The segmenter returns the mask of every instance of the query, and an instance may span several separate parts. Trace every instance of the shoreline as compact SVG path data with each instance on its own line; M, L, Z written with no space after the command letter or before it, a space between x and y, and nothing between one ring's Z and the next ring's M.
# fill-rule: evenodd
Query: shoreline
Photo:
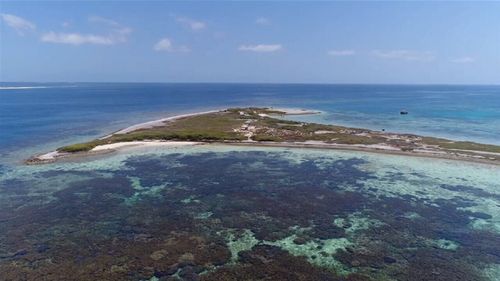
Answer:
M27 162L28 165L37 165L53 163L64 160L82 158L113 153L132 148L142 148L163 146L168 149L176 147L202 145L240 146L251 147L268 147L287 148L336 150L345 151L355 151L360 152L403 156L436 159L449 160L470 163L483 164L496 166L500 166L500 162L498 161L480 158L468 157L460 156L448 153L414 152L404 151L393 149L388 149L380 147L373 147L357 145L334 144L322 143L290 142L200 142L178 141L162 141L152 140L150 141L144 141L122 142L98 146L92 150L87 152L69 153L59 153L52 158L48 158L41 161L31 162ZM42 155L42 156L56 152L54 151Z
M478 158L458 156L451 154L440 154L428 152L406 152L406 151L377 148L362 147L354 145L330 144L317 144L295 143L284 143L262 142L249 143L239 142L235 142L233 143L212 143L215 144L240 146L271 147L294 148L317 149L323 149L328 150L328 149L344 151L354 151L370 153L415 157L448 160L458 161L468 163L476 163L496 166L500 166L500 161Z
M105 139L115 134L125 134L136 130L147 129L161 126L165 123L173 121L184 118L197 116L207 114L219 112L226 109L218 109L212 110L199 112L182 114L158 119L137 124L121 129L98 139ZM317 110L313 110L293 108L277 108L269 107L269 109L274 110L281 111L285 113L285 115L304 115L321 114L322 112Z
M164 123L184 118L196 116L205 114L214 113L221 111L223 109L218 109L220 110L214 110L199 112L183 114L173 116L154 120L141 123L130 126L119 130L98 139L105 139L113 135L114 134L125 134L135 130L146 129L160 126L164 125Z
M79 158L90 156L101 155L116 152L127 148L136 147L161 146L170 147L211 144L214 145L224 145L266 147L300 148L321 149L331 149L349 151L358 151L372 153L395 155L450 160L485 164L499 166L500 161L494 159L488 158L488 155L492 156L500 156L500 153L482 151L466 150L461 150L457 149L453 152L440 150L423 150L405 151L393 146L384 143L367 145L368 144L348 144L330 143L312 140L303 142L283 141L279 142L273 141L255 141L251 140L237 141L226 140L222 141L177 141L155 140L142 140L138 141L127 141L98 145L89 151L75 152L63 152L56 150L34 156L23 162L28 165L33 165L53 163L65 159ZM225 109L207 111L183 114L145 122L130 126L97 139L102 140L108 138L116 134L125 134L133 131L152 128L165 125L166 123L185 118L214 113L223 112ZM284 115L298 115L321 114L321 111L313 110L290 108L270 108L268 109L284 112Z
M25 161L25 165L40 165L53 163L64 160L71 159L75 159L108 154L118 152L122 150L133 148L156 147L160 146L171 147L169 148L176 147L202 145L207 144L202 142L174 141L162 141L152 140L150 141L143 141L121 142L98 146L94 149L85 152L67 153L63 153L56 151L51 151L51 152L39 155Z
M205 111L181 114L145 122L132 125L98 138L100 140L106 139L116 134L125 134L133 131L163 126L165 123L174 121L185 118L224 111L226 109L217 109ZM36 155L24 161L25 164L33 165L34 164L46 164L55 162L59 158L80 157L87 154L94 155L104 153L93 150L83 153L64 153L56 150L51 152ZM270 107L270 109L284 112L287 115L300 115L321 114L321 111L315 110L292 108L276 108Z

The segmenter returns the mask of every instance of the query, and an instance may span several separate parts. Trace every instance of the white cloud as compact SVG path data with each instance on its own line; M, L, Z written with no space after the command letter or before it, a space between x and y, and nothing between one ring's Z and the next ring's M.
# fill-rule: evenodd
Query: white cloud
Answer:
M371 53L377 57L385 59L394 59L410 61L431 61L435 59L435 57L433 53L429 51L402 50L389 50L385 51L379 50L375 50Z
M206 28L206 23L200 21L185 17L176 17L176 21L189 28L195 31L201 30Z
M113 20L107 18L96 16L92 16L88 18L89 22L94 23L101 24L106 26L110 29L112 37L113 37L113 41L125 42L127 40L127 36L132 32L132 29L128 27L124 26Z
M111 38L105 36L101 36L92 34L68 33L57 33L53 31L46 33L41 36L41 41L51 43L55 43L77 45L87 44L106 45L111 45L115 43Z
M56 32L52 31L42 34L40 39L42 42L75 45L91 44L98 45L111 45L126 42L130 33L132 32L132 29L124 26L110 19L95 16L87 18L89 22L104 25L107 31L105 34L84 34L75 32L71 33L63 32Z
M256 24L261 25L269 25L271 23L269 19L262 17L260 17L256 19L255 22Z
M27 20L17 16L11 14L7 14L1 13L0 15L2 19L7 25L16 30L16 32L20 35L24 35L25 30L26 31L31 31L36 29L36 25Z
M241 45L238 49L238 50L243 51L262 52L273 52L278 51L282 49L282 45L278 44L259 44L257 45Z
M153 47L153 49L156 51L178 52L189 52L190 50L188 47L184 46L174 46L172 42L169 38L161 38Z
M326 53L330 56L351 56L355 54L355 51L353 50L331 50Z
M162 38L164 39L160 39L154 46L154 50L159 51L171 51L173 50L171 40L167 38Z
M90 16L88 19L89 22L98 23L104 24L112 26L122 26L115 21L107 18L106 18L98 16Z
M463 64L472 63L476 62L476 59L471 57L459 57L461 58L456 58L451 60L451 62L456 63Z

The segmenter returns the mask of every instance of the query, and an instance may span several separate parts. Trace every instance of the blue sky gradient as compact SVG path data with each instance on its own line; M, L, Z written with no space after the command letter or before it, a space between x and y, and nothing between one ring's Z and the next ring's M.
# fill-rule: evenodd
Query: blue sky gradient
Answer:
M24 81L169 82L224 82L325 83L463 84L500 84L500 2L156 2L96 2L61 2L47 1L27 2L1 1L0 6L0 81Z

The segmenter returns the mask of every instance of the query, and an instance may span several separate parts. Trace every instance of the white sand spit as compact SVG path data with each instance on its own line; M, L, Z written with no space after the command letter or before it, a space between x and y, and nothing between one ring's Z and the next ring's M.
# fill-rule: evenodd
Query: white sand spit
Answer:
M95 152L109 150L114 150L126 147L141 146L164 146L171 147L186 146L200 144L199 142L192 142L170 141L132 141L130 142L123 142L113 143L111 144L99 145L90 150L91 152Z

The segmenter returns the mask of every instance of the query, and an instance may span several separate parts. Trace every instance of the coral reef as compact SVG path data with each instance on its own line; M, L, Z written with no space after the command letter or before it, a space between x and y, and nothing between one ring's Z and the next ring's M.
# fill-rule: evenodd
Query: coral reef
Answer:
M500 234L493 228L474 228L474 223L480 220L494 224L495 214L486 210L474 210L485 198L498 204L498 193L478 186L443 183L449 179L428 178L401 172L378 174L367 168L374 164L364 158L313 153L309 151L267 150L208 152L133 155L125 159L121 168L107 170L104 165L92 172L75 169L71 172L61 169L33 172L31 177L0 180L0 200L8 203L0 208L0 277L4 280L311 280L494 280L500 260ZM433 179L447 197L432 197L415 191L399 194L385 188L388 184L411 183L417 191ZM421 183L412 177L422 177Z

